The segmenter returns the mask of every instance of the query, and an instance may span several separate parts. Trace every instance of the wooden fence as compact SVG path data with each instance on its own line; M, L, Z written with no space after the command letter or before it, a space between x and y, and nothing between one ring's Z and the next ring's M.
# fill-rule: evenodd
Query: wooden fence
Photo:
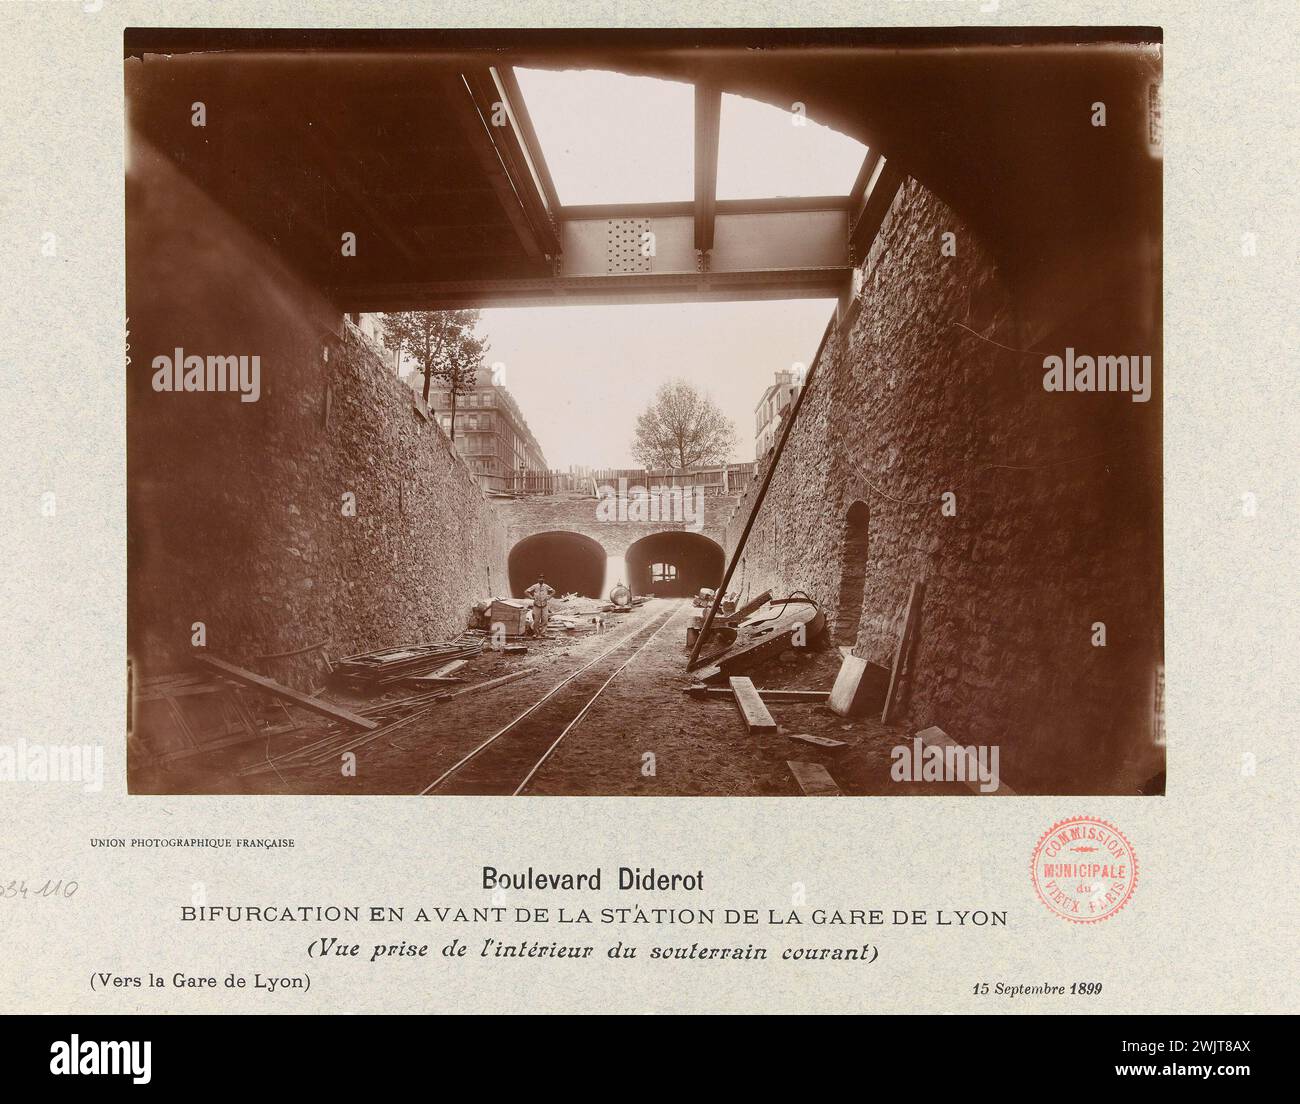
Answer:
M576 472L529 470L502 476L479 474L478 478L485 491L518 495L549 495L580 493L596 497L602 487L618 488L621 480L626 480L626 487L703 487L706 496L743 493L754 478L756 466L753 462L727 465L725 477L721 466L690 471L670 471L654 472L643 469L605 469Z

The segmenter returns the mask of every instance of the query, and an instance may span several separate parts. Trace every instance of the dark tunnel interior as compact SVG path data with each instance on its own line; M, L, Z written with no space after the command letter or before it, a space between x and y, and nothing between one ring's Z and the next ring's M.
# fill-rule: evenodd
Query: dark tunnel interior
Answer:
M653 534L632 544L626 555L627 582L635 594L651 594L662 597L681 597L693 595L702 587L716 588L720 584L724 569L724 556L722 548L710 538L694 533L676 531Z
M518 542L509 553L508 568L512 596L523 597L525 589L537 581L539 573L545 575L547 584L560 596L572 592L591 598L601 597L607 556L602 546L591 538L573 532L555 531L530 536Z

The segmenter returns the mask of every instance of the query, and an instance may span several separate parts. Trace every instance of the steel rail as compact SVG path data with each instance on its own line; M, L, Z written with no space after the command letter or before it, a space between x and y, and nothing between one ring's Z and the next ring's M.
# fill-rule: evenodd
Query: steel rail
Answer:
M536 702L495 733L486 739L438 776L435 780L419 792L419 796L427 795L437 788L448 778L463 767L499 738L513 728L557 693L571 681L624 646L635 637L646 630L646 626L639 626L622 638L608 650L568 675ZM655 633L679 610L675 608L668 612L660 622L654 626Z
M672 620L681 609L672 611L669 615L602 685L545 751L512 794L512 796L520 795L532 779L567 735L583 718L597 699L613 681L654 639Z

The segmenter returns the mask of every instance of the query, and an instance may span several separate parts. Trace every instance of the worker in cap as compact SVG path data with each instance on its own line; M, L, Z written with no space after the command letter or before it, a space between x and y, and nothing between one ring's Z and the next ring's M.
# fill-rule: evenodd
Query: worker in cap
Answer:
M544 574L539 574L537 582L525 590L525 595L532 599L534 614L533 622L535 634L540 637L543 633L549 620L549 602L556 592L545 581Z

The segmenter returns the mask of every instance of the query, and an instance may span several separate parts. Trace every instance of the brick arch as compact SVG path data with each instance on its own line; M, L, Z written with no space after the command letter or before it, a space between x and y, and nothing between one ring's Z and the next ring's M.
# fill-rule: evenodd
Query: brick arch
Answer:
M701 534L679 531L667 531L648 535L629 545L625 558L627 583L636 594L652 594L662 597L682 597L694 594L703 587L717 588L720 584L725 567L725 554L719 543ZM657 582L653 581L651 567L657 563L672 565L677 575L671 581Z
M524 590L537 580L539 574L544 574L549 585L560 595L572 592L594 598L601 596L606 567L607 557L604 547L592 538L572 531L554 530L531 535L515 543L509 552L508 565L511 593L517 597L523 596Z
M696 532L723 546L727 527L734 514L741 497L736 494L709 496L704 501L702 524L694 525L662 521L604 521L597 514L597 500L590 496L529 496L517 499L491 499L491 506L505 525L511 546L531 536L556 531L570 532L588 537L602 546L610 560L622 559L633 544L645 537L659 532Z

